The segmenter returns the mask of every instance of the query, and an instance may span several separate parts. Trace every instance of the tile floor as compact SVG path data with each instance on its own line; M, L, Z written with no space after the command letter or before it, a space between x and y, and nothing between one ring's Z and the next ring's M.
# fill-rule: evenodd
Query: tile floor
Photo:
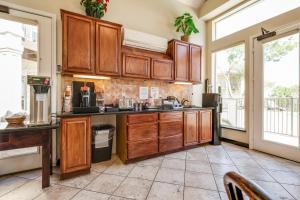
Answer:
M213 146L209 145L186 151L167 155L127 165L123 165L121 161L115 155L111 161L92 165L92 173L71 179L60 181L57 174L51 175L51 187L41 190L41 171L39 170L4 177L0 178L0 200L29 200L33 199L42 200L66 200L70 199L75 200L103 200L107 199L114 200L136 199L140 200L144 199L157 200L195 200L220 200L227 199L223 184L223 175L229 171L235 171L240 173L253 180L267 191L275 199L295 199L300 200L300 164L230 144L224 143L220 146Z

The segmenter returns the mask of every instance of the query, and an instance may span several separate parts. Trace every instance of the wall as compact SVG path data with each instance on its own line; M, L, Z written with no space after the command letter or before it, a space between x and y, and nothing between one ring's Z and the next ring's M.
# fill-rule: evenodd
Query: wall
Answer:
M253 90L249 81L254 79L250 75L253 69L252 61L253 57L251 57L252 53L252 37L256 36L261 34L261 26L269 30L277 30L281 27L290 24L300 23L300 8L298 8L289 12L273 18L258 24L215 41L212 40L212 19L206 23L206 34L207 38L206 40L207 44L206 49L207 55L206 53L207 66L206 77L212 79L212 53L216 51L224 49L243 42L245 43L246 54L245 63L246 96L245 99L245 124L246 132L234 131L228 129L223 131L223 137L245 143L251 143L253 134L252 129L252 116L250 110L253 110L250 106L251 102L255 93L249 93Z

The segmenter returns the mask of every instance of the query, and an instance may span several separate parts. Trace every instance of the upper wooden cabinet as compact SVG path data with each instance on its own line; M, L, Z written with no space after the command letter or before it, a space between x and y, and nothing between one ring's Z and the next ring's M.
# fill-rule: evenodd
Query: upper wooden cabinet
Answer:
M150 65L151 59L148 57L140 55L136 55L128 53L123 53L122 74L122 76L126 77L139 78L149 79L150 77Z
M61 10L63 31L63 74L80 74L99 75L118 76L120 75L121 59L121 25L82 15L63 10Z
M78 73L93 74L95 65L95 22L91 19L84 16L79 15L63 11L62 12L63 36L63 72Z
M173 80L174 78L174 70L173 61L171 60L159 58L153 58L151 64L151 77L152 79L163 80Z
M174 68L175 76L174 80L176 81L193 82L197 83L201 82L201 46L199 46L185 42L177 40L171 40L168 45L168 49L167 53L173 58L174 62L175 70Z
M110 75L115 76L113 75L119 76L121 71L120 69L121 63L121 47L121 26L117 26L117 25L100 22L97 21L96 24L96 74L99 75Z
M61 122L61 169L62 177L68 174L81 171L89 171L91 166L91 122L90 117L76 117L74 118L63 118Z
M189 112L184 112L184 145L186 146L198 144L199 139L198 138L198 134L199 130L198 129L199 125L198 118L198 111L191 111Z
M212 110L203 110L199 111L199 141L200 143L204 143L211 142L212 140Z

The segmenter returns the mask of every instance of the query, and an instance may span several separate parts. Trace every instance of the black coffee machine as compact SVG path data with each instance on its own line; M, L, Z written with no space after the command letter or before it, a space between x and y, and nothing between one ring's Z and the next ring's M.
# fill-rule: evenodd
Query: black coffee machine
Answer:
M73 97L72 101L73 107L73 112L74 114L83 113L94 113L99 112L99 107L96 106L96 101L95 86L93 82L87 82L73 81Z

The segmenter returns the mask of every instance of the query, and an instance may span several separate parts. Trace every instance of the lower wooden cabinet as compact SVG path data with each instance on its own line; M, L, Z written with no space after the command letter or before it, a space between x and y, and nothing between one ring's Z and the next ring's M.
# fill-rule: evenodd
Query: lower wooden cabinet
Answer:
M189 112L184 112L184 145L186 146L198 144L198 131L199 133L198 127L199 129L198 122L198 111L191 111Z
M183 134L179 134L177 135L166 137L160 137L159 140L159 152L166 152L179 149L183 147Z
M132 159L140 157L148 156L154 154L158 152L158 145L157 138L153 140L145 140L133 142L129 142L128 145L128 159Z
M211 142L212 140L212 110L203 110L199 111L199 141L200 143L204 143Z
M60 165L62 177L68 174L83 171L88 171L91 166L91 121L90 117L78 117L74 118L63 118L61 121L61 153L60 159L61 163Z

